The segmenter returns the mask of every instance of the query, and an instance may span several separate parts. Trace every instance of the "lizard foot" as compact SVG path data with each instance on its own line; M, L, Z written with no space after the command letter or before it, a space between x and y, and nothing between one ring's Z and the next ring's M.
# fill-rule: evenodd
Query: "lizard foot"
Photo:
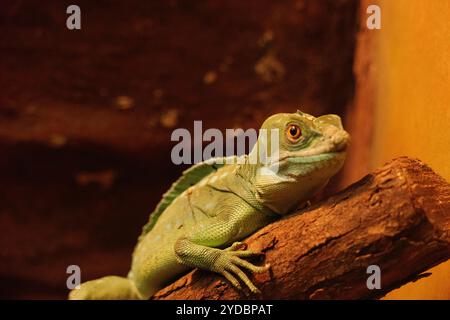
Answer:
M235 242L232 246L222 251L214 264L213 271L220 273L235 287L240 290L243 290L237 278L236 277L243 281L246 286L254 293L260 293L259 289L255 286L245 273L243 272L241 268L245 268L255 273L261 273L267 271L270 267L269 263L264 266L257 266L243 259L262 255L262 253L259 253L250 251L246 251L247 245L240 242Z

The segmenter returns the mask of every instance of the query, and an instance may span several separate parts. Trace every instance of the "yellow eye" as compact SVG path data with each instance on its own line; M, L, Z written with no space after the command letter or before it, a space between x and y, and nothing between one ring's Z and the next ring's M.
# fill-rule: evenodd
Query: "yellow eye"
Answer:
M292 124L293 125L289 125L287 129L287 135L288 139L294 142L298 141L301 136L302 136L302 132L300 127L296 125Z

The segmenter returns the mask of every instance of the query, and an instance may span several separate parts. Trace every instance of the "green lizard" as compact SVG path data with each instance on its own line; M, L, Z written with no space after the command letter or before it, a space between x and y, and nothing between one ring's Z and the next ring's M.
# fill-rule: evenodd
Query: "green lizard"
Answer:
M271 116L263 124L261 129L278 131L278 157L265 161L252 157L261 148L274 149L268 139L259 134L258 140L249 155L231 158L216 158L194 165L181 176L164 195L144 227L133 254L131 268L127 277L109 276L81 284L80 288L72 290L69 295L69 299L148 299L157 291L192 268L199 268L219 273L239 290L244 283L254 294L259 291L242 269L257 273L266 271L270 266L256 266L245 259L259 253L249 251L239 241L292 210L301 203L306 201L328 182L329 178L336 174L343 164L350 135L343 129L340 118L336 115L325 115L317 118L299 111L292 114L283 113ZM250 158L259 160L251 162Z

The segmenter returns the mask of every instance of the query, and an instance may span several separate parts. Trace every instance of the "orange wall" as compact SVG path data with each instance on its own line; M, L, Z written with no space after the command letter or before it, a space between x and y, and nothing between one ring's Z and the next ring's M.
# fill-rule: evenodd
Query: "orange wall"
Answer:
M374 64L376 71L376 86L374 128L374 138L372 148L372 167L376 167L397 156L406 155L418 158L425 162L450 182L450 0L380 0L382 30L376 30L377 46ZM430 298L450 299L450 261L431 270L434 275L407 285L389 294L386 298L391 299L401 298L426 299Z

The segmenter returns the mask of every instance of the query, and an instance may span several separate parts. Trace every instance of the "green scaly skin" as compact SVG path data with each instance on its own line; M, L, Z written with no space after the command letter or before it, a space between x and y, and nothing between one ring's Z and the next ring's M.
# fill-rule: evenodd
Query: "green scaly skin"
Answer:
M339 117L335 115L326 115L317 118L299 111L292 114L277 114L270 117L264 122L262 129L276 129L279 133L279 157L268 163L257 162L253 164L249 161L258 151L260 147L265 146L271 151L270 140L260 136L257 143L249 155L240 158L241 162L234 158L234 163L221 166L178 195L164 210L157 220L141 236L133 254L131 269L127 278L112 276L86 282L81 285L81 289L71 291L69 298L74 299L148 299L157 291L184 273L195 267L219 273L238 289L242 289L241 282L254 293L260 292L243 270L259 273L267 271L270 265L256 266L245 259L258 254L247 250L240 241L288 212L307 200L328 182L329 178L336 174L342 166L345 158L345 151L349 141L349 135L343 128ZM288 131L293 125L301 129L301 136L294 140Z

